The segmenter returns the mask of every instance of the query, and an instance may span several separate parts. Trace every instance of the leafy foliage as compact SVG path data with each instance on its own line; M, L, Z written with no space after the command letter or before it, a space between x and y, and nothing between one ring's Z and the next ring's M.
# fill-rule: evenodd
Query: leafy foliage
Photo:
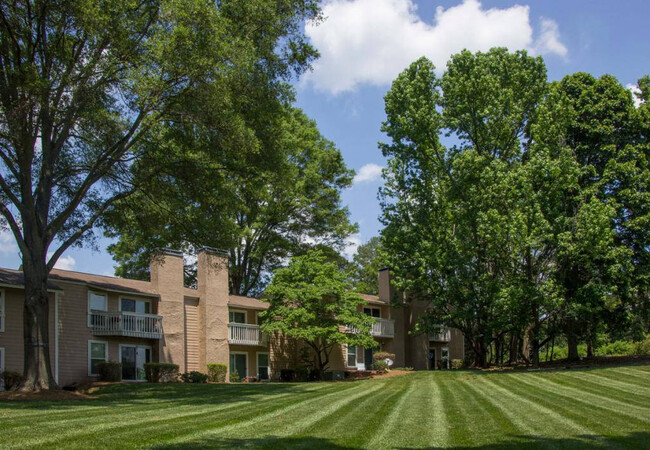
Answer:
M338 149L320 134L315 123L298 110L292 108L269 115L268 106L256 105L260 117L268 117L263 123L254 123L252 141L257 143L257 149L238 166L229 161L235 154L217 142L193 142L192 137L183 132L178 143L168 139L163 149L150 153L154 160L142 161L148 167L164 167L138 194L120 202L106 220L110 236L119 238L118 243L108 248L119 264L117 271L120 276L147 278L150 258L157 248L181 248L188 252L203 245L227 249L230 256L230 292L242 295L260 294L268 281L269 274L292 254L303 252L310 242L332 247L341 247L345 238L356 229L349 221L347 209L340 205L340 191L351 184L353 172L347 168ZM189 162L181 155L187 143L192 143L196 153ZM195 271L193 267L188 280L191 284Z
M263 321L261 327L264 332L277 333L304 343L314 352L315 365L321 375L329 364L331 351L337 345L344 344L371 348L377 345L370 333L373 319L358 310L364 302L358 295L353 292L346 273L342 272L335 263L329 262L321 251L310 251L304 255L293 257L288 267L276 270L272 281L266 291L264 299L269 302L269 309L259 315Z
M557 83L547 84L544 62L523 52L508 53L504 48L482 53L462 52L452 57L441 80L435 74L433 65L422 57L398 76L385 98L387 119L382 127L392 142L380 146L388 161L385 187L380 191L384 222L383 241L400 288L412 299L429 299L432 308L417 328L425 332L437 323L459 328L465 334L478 366L502 360L507 352L511 363L522 357L538 363L539 349L562 330L574 350L578 339L592 340L604 323L615 324L625 314L646 325L642 306L648 304L644 276L647 270L648 171L647 164L648 140L642 133L645 104L636 112L629 92L612 77L594 78L586 74L574 74ZM451 136L456 145L446 148L441 142L442 135Z

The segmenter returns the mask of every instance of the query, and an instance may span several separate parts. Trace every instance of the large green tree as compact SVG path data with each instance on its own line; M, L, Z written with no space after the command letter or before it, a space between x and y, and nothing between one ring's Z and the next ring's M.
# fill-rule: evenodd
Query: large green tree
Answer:
M347 209L341 206L340 191L351 185L353 172L347 168L338 149L320 134L315 123L297 109L289 108L268 118L268 107L255 114L266 115L268 119L253 130L256 134L250 137L258 142L257 151L247 159L245 165L224 170L230 163L214 157L226 153L219 148L219 141L197 142L197 158L181 171L178 167L179 156L173 156L192 139L184 133L177 146L169 139L164 148L156 153L156 161L146 161L145 168L167 166L134 196L119 203L107 220L111 235L120 240L109 248L118 263L118 275L140 278L147 278L150 257L160 248L172 247L190 250L204 245L227 249L230 255L230 292L241 295L260 294L267 283L267 277L291 255L301 253L315 244L336 248L344 245L344 239L356 229L349 221Z
M279 334L296 340L303 343L313 351L315 366L322 375L329 364L331 353L335 347L344 344L351 346L377 347L377 343L370 333L374 319L358 310L365 301L353 291L347 274L339 269L337 264L328 260L327 256L319 251L311 251L301 256L294 257L286 268L279 269L274 273L272 281L265 292L264 300L269 302L269 307L261 316L263 320L261 327L266 332Z
M5 225L11 230L21 251L25 283L24 330L25 345L24 390L55 387L50 362L48 319L48 273L65 250L88 241L99 218L118 200L130 196L153 170L134 173L129 169L165 136L168 124L181 124L197 133L211 127L221 130L220 138L232 144L226 149L234 160L245 159L250 147L238 145L249 135L247 122L233 105L248 98L254 103L260 98L279 102L290 93L284 81L307 68L317 53L304 39L302 23L319 17L318 3L311 0L252 0L248 1L164 0L115 0L105 1L31 0L1 3L0 8L0 208Z
M354 288L357 292L366 294L377 295L379 290L378 283L378 271L387 266L382 251L381 237L374 236L364 244L359 245L352 259L352 280Z

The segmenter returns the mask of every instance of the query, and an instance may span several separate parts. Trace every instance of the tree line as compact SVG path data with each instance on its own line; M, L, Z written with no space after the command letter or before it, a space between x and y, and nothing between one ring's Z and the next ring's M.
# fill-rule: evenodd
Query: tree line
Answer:
M439 323L462 330L475 364L483 367L491 363L538 362L540 350L557 339L567 343L569 359L578 359L578 343L585 343L590 357L602 332L616 339L641 340L649 331L650 171L649 166L650 76L639 78L636 98L614 76L577 73L549 83L543 58L499 48L484 52L462 52L451 57L441 78L426 57L414 62L396 78L385 98L386 121L381 125L390 142L379 145L388 162L384 187L380 190L383 250L399 287L411 297L430 301L430 311L419 326L422 331Z

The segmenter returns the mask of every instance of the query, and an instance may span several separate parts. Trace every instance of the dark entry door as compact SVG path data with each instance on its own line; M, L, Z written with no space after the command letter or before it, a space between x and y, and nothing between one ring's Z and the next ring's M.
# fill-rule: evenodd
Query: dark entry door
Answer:
M371 348L366 348L368 349L364 349L364 356L365 370L369 370L373 369L373 349Z
M427 356L430 370L435 370L436 368L436 349L434 348L430 348Z
M136 380L136 346L122 346L121 349L122 377L123 380Z

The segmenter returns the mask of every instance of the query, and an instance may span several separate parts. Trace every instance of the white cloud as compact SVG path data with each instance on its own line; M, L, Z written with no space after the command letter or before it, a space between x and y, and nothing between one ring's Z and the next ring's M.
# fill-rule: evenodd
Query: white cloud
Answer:
M359 233L351 235L347 238L345 243L345 247L343 251L344 256L350 261L356 252L357 248L361 245L361 237Z
M556 22L547 18L541 18L540 23L541 31L534 45L533 52L539 54L555 54L565 58L569 52L560 40L559 28Z
M54 266L56 269L67 270L74 270L76 264L76 260L71 256L61 256L57 261ZM51 257L53 252L48 252L47 257L48 261Z
M641 104L641 99L635 95L640 93L640 90L636 84L628 83L625 87L632 92L632 94L635 106L637 109Z
M371 182L376 180L381 177L383 167L373 163L369 163L361 167L358 172L353 179L354 184L365 182Z
M0 254L5 255L13 254L18 252L18 245L17 245L13 235L10 231L0 229Z
M527 49L535 53L553 53L565 57L567 50L559 39L557 24L550 19L542 19L539 39L535 42L529 16L529 7L518 5L502 9L496 8L484 9L479 0L464 0L461 4L446 9L438 6L432 24L423 20L417 15L417 5L411 0L328 0L323 7L324 22L318 24L308 23L305 28L306 33L321 53L321 58L315 62L313 72L306 74L304 81L312 84L317 89L335 94L352 90L360 84L385 85L391 82L402 70L419 57L426 56L432 60L439 70L443 70L449 57L465 48L474 51L486 51L495 46L504 46L510 49Z

